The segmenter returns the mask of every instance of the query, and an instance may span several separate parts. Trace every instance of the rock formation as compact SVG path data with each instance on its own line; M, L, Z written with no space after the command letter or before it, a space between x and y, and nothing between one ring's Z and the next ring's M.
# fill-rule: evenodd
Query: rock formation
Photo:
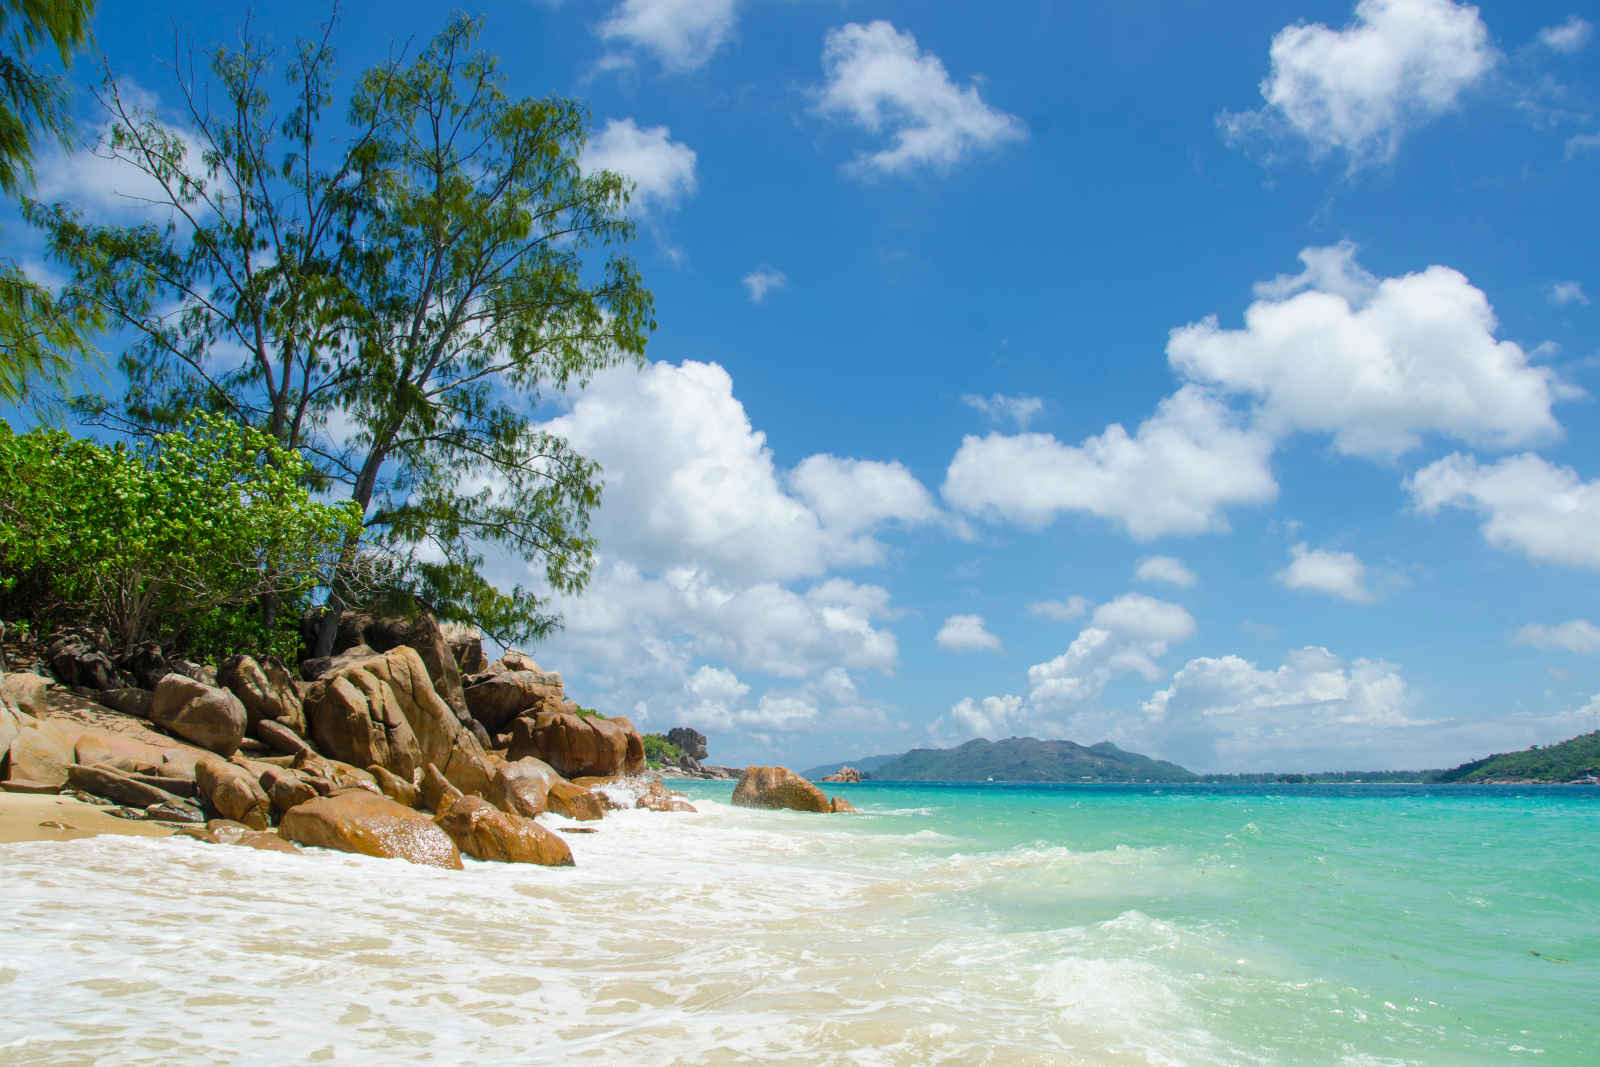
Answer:
M794 772L784 767L751 766L745 768L734 790L732 803L737 806L827 813L838 810L850 810L847 802L843 808L837 808L821 790Z

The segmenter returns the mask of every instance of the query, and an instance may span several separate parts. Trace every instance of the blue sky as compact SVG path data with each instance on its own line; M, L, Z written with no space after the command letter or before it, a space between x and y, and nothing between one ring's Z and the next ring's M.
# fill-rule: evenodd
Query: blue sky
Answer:
M1600 712L1600 497L1595 180L1600 151L1599 13L1568 1L1469 6L1444 0L1212 5L1144 2L998 5L786 0L509 1L475 6L513 94L581 97L595 120L586 161L636 181L637 255L660 320L645 371L609 373L545 417L606 469L597 576L559 636L534 652L583 703L634 717L644 730L691 724L710 735L713 761L807 764L989 735L1106 740L1206 771L1439 766L1594 729ZM173 1L161 10L106 1L94 27L109 66L174 122L173 36L234 37L245 8ZM440 28L437 4L347 0L335 38L349 75ZM107 213L127 212L122 175L82 152L43 160L39 193ZM283 44L315 28L325 6L284 2L255 23ZM25 260L37 243L13 224L5 233Z

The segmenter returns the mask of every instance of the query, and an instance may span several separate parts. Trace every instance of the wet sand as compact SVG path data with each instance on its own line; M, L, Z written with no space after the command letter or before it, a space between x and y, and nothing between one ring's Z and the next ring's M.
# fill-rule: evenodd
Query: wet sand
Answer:
M111 815L103 808L63 795L40 795L0 792L0 844L35 841L63 841L108 834L127 836L158 837L170 836L175 832L168 826L157 823L124 819Z

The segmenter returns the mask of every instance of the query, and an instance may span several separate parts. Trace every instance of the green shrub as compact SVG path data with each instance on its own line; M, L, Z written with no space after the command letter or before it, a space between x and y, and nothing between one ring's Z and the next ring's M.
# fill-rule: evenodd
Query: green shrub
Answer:
M249 650L282 653L287 637L274 619L290 623L349 539L360 532L360 517L352 504L331 505L314 500L303 482L309 468L299 454L282 448L266 435L218 416L200 415L180 430L133 447L76 439L61 431L36 430L19 436L0 420L0 611L44 622L68 621L106 627L124 647L152 638L183 644L202 654Z
M682 750L659 734L647 734L642 737L643 746L648 766L653 769L658 769L667 764L677 765L683 754Z

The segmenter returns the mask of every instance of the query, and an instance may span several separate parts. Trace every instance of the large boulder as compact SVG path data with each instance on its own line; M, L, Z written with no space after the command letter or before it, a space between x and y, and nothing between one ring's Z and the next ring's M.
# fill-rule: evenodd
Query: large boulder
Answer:
M251 735L262 742L275 752L292 756L297 755L302 752L314 752L303 737L276 720L262 719L254 724L250 731Z
M68 784L73 788L126 806L141 808L179 801L178 797L173 793L103 765L74 764L68 768Z
M414 619L398 618L383 618L372 620L365 632L366 644L381 653L403 646L416 651L437 693L460 719L467 715L467 705L464 698L460 668L436 618L431 613L425 612Z
M481 746L437 693L416 650L402 645L383 654L362 659L307 689L305 707L312 738L323 751L356 766L380 765L406 781L415 781L415 772L427 763L435 764L448 780L466 793L484 796L493 781L494 769Z
M264 720L276 722L298 734L304 734L306 727L302 701L293 679L283 664L271 658L259 661L249 655L238 655L224 661L218 668L218 682L237 696L247 712L249 730L253 731L257 724Z
M6 761L7 780L16 783L27 783L54 791L66 786L68 778L68 769L74 762L73 745L43 724L20 725L9 746L9 755Z
M326 678L353 664L363 661L377 654L375 650L363 644L355 646L334 655L303 660L299 665L302 679L308 682L315 682Z
M278 830L281 836L302 845L335 849L369 856L403 859L413 863L452 869L462 869L460 853L452 838L429 817L382 795L361 790L348 790L302 803L285 814Z
M114 689L125 684L110 659L101 648L100 640L77 634L67 634L54 639L46 649L45 658L53 674L62 685L87 687L93 689Z
M158 643L147 641L136 645L118 657L115 665L132 678L137 687L149 690L154 688L165 675L172 673L174 669Z
M534 714L545 710L558 711L565 699L559 674L535 670L517 670L491 675L469 686L465 691L466 704L471 716L492 735L505 729L512 720L525 713Z
M332 793L335 788L329 780L310 778L291 768L268 767L258 774L258 783L268 798L272 815L279 818L293 808L318 796Z
M820 789L796 773L784 767L752 766L746 767L735 788L731 802L737 806L767 809L787 809L812 812L830 812L832 807L828 798Z
M254 776L244 768L217 758L206 758L196 764L196 784L209 809L221 817L238 822L257 830L265 830L270 824L272 805L269 796Z
M600 794L566 780L560 780L550 786L546 794L546 802L549 811L580 821L595 821L603 818L606 807L605 798Z
M151 719L177 735L223 756L229 756L237 750L244 735L248 720L244 706L232 693L176 673L168 673L157 684L150 712Z
M11 745L15 741L24 725L32 725L32 716L19 711L15 705L7 700L4 693L0 691L0 772L4 771Z
M479 797L463 796L449 804L435 819L462 852L479 860L536 864L548 866L572 866L574 861L570 849L564 841L532 820L501 811Z
M488 665L482 646L482 632L476 627L454 622L440 623L440 629L463 677L484 672Z
M831 783L858 783L862 780L860 773L855 767L846 765L839 770L820 779L821 781Z
M531 718L523 717L513 720L507 759L514 760L532 755L546 762L566 778L642 773L646 766L642 740L630 720L623 718L606 719L597 715L585 716L565 711L542 711Z
M534 757L526 757L498 766L493 789L488 798L503 810L530 818L549 810L547 798L551 788L564 780L551 766Z
M685 727L674 727L665 735L667 741L678 748L686 757L698 761L708 758L707 740L706 736L693 729Z
M48 707L46 696L50 683L44 678L34 673L13 672L0 676L0 697L11 702L17 710L35 717L42 716Z

